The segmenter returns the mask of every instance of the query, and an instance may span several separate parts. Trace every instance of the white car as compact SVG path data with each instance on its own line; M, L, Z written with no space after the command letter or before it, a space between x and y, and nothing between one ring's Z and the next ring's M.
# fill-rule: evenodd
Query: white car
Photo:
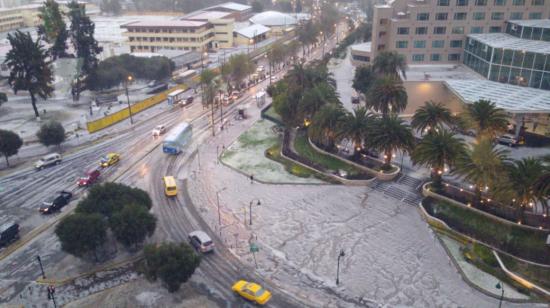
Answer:
M166 128L165 125L158 125L153 129L152 134L154 136L159 136L165 133L166 132Z

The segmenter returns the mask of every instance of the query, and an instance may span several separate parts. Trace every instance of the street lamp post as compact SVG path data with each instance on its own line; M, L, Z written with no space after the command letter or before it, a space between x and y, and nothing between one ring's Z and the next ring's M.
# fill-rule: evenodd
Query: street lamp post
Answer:
M129 113L130 120L132 125L133 125L133 119L131 107L129 98L129 94L128 87L129 83L133 80L133 78L130 74L127 78L125 93L126 91L127 101L127 102Z
M500 289L501 291L501 296L499 300L499 306L497 307L501 308L504 295L504 290L503 286L500 281L495 285L496 289Z
M219 197L219 193L227 189L224 187L216 192L217 201L218 217L218 228L220 232L220 238L221 236L221 215L220 206Z
M345 254L343 250L342 248L338 256L337 263L337 272L336 285L339 285L339 268L340 258L345 256Z
M43 268L43 267L40 256L36 256L36 258L39 264L41 270L42 276L43 279L47 279L46 278Z
M249 206L249 225L252 225L252 206L255 200L256 202L257 200L257 204L255 205L259 206L261 205L261 201L258 199L254 199L250 201Z

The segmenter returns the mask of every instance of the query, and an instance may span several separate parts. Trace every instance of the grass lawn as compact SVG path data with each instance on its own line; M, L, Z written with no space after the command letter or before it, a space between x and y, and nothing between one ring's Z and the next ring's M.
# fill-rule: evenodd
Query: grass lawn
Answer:
M422 203L425 209L432 215L442 220L455 230L521 258L544 264L550 264L550 250L545 243L548 232L528 229L510 224L506 224L496 219L491 218L466 208L431 198L425 198Z
M364 173L360 169L350 164L344 162L331 156L317 152L309 143L307 136L303 134L298 134L295 139L294 147L297 153L303 157L311 161L323 166L328 169L335 171L342 170L346 171L350 175L354 175Z

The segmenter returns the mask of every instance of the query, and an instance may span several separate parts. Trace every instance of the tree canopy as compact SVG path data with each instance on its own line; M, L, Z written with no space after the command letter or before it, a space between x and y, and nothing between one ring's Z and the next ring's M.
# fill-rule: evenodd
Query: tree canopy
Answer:
M146 237L150 236L154 233L156 225L156 218L151 214L149 212L147 208L141 205L131 203L126 205L119 211L114 213L109 221L110 227L116 239L126 247L134 248L145 240Z
M58 146L65 141L65 130L61 124L61 123L54 121L49 121L41 125L40 129L36 134L40 142L41 143L46 146L54 145Z
M149 210L152 206L152 200L146 192L138 188L134 188L118 183L108 182L103 184L93 186L89 191L87 197L80 201L76 209L77 212L86 213L99 213L104 216L111 217L116 212L120 211L126 204L135 204L143 206Z
M23 143L20 137L15 133L11 131L5 130L0 130L0 152L5 158L7 166L9 167L9 162L8 158L13 155L17 154Z
M97 55L103 51L94 37L95 29L95 25L85 13L85 7L77 2L78 1L74 0L68 4L69 9L69 13L68 13L71 24L69 33L71 38L72 43L76 51L76 57L82 59L82 64L81 71L83 75L87 75L91 73L96 69L98 62Z
M79 257L83 257L87 254L93 252L97 261L97 249L105 243L107 235L107 226L100 214L94 214L76 213L63 218L56 228L55 232L61 243L62 250Z
M67 56L66 49L67 49L67 45L66 41L68 37L68 32L65 23L63 19L63 15L59 8L59 4L54 0L46 0L43 5L39 10L40 11L39 16L42 21L37 30L38 34L48 43L52 45L50 49L50 54L53 60Z

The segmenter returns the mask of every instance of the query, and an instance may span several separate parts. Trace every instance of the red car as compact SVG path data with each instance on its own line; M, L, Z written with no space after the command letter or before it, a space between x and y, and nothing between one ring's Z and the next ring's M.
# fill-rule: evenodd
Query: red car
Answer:
M85 172L77 181L78 186L89 186L95 183L98 179L100 175L100 171L99 170L94 168Z

